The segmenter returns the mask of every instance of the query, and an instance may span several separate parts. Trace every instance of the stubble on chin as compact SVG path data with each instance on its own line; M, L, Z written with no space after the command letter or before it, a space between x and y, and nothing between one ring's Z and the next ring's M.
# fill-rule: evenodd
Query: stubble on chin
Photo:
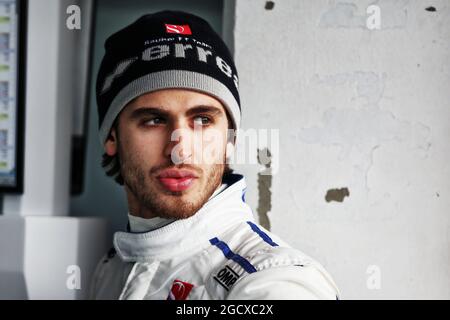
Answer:
M194 215L207 201L221 183L224 170L224 164L215 164L207 170L202 171L201 179L194 181L193 190L190 188L182 192L173 192L163 189L155 179L151 179L148 175L136 166L129 163L122 163L122 168L121 173L124 179L124 183L137 201L141 212L151 212L153 216L170 219L185 219Z

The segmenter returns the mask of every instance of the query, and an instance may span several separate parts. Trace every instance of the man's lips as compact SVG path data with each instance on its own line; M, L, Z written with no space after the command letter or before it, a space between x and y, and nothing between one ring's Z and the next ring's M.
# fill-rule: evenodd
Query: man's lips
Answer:
M194 171L189 170L185 169L165 169L159 173L158 178L178 178L191 177L196 178L197 176Z
M170 191L182 191L188 189L198 177L193 171L187 170L170 169L166 169L161 172L157 177L163 187Z

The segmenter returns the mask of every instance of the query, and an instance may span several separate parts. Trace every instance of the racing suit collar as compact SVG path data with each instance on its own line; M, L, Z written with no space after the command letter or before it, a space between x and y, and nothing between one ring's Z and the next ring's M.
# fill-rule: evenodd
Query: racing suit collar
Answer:
M115 232L114 237L114 246L119 256L123 261L130 262L149 262L157 259L161 260L186 254L192 254L193 252L210 246L209 239L217 236L224 232L224 230L236 223L242 221L254 221L253 215L251 209L244 201L244 195L246 188L245 178L241 175L237 174L228 174L223 181L229 185L226 189L210 199L192 216L186 219L180 219L158 229L144 233Z

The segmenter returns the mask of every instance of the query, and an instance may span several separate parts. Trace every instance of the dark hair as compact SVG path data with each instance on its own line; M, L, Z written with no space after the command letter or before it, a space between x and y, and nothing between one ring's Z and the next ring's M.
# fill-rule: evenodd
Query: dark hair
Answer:
M110 156L104 152L102 156L101 166L105 171L107 176L114 178L115 182L122 186L124 184L124 180L121 174L120 170L121 170L119 157L117 152L114 156ZM119 135L118 126L118 115L114 122L111 130L114 129L116 133L116 138L117 140ZM233 169L226 162L223 176L233 173ZM225 111L227 117L228 123L228 129L232 129L232 122L229 115L227 111ZM110 135L111 137L111 132Z

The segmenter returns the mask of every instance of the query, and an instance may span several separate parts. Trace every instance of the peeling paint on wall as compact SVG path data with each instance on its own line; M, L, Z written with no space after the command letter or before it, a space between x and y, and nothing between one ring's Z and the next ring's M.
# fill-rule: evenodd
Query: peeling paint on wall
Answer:
M366 8L368 5L359 7L353 3L338 3L329 9L321 15L319 22L319 27L326 28L346 28L350 29L355 28L367 29L366 23L368 16L366 13ZM380 0L373 3L379 7L382 15L381 29L405 28L407 19L407 12L406 7L409 1L407 0Z
M259 219L259 224L268 230L271 228L270 222L268 214L272 207L271 203L272 199L272 193L271 188L272 184L271 165L271 154L269 149L265 148L261 150L257 149L258 161L259 164L264 165L265 169L258 173L258 190L259 198L258 202L257 211Z
M385 85L386 75L362 71L321 76L315 75L312 79L311 84L330 86L336 88L347 86L353 87L355 91L355 99L361 99L360 107L356 109L352 108L336 108L332 106L324 112L321 125L302 128L298 134L298 138L304 142L311 144L320 144L326 146L338 146L342 147L341 158L346 158L350 156L354 160L353 167L360 172L361 181L357 181L358 185L363 187L369 192L368 176L373 163L373 153L384 143L395 141L403 141L421 153L425 159L431 146L431 128L419 122L411 123L397 118L391 111L380 109L379 104L383 97Z
M273 9L275 4L274 3L273 1L266 1L265 8L267 10L271 10Z
M387 76L385 73L381 74L377 74L369 71L356 71L349 73L342 73L331 75L320 76L316 74L312 79L313 84L332 86L332 87L337 86L346 85L355 87L356 94L356 98L362 98L366 100L368 105L376 105L381 99L383 95Z
M325 12L320 19L319 26L323 28L366 28L366 17L356 15L357 7L355 4L349 3L338 3L338 4Z
M328 190L326 196L325 195L325 200L328 202L334 201L339 202L343 202L344 198L349 196L350 194L348 188L342 188L338 189L332 189Z

